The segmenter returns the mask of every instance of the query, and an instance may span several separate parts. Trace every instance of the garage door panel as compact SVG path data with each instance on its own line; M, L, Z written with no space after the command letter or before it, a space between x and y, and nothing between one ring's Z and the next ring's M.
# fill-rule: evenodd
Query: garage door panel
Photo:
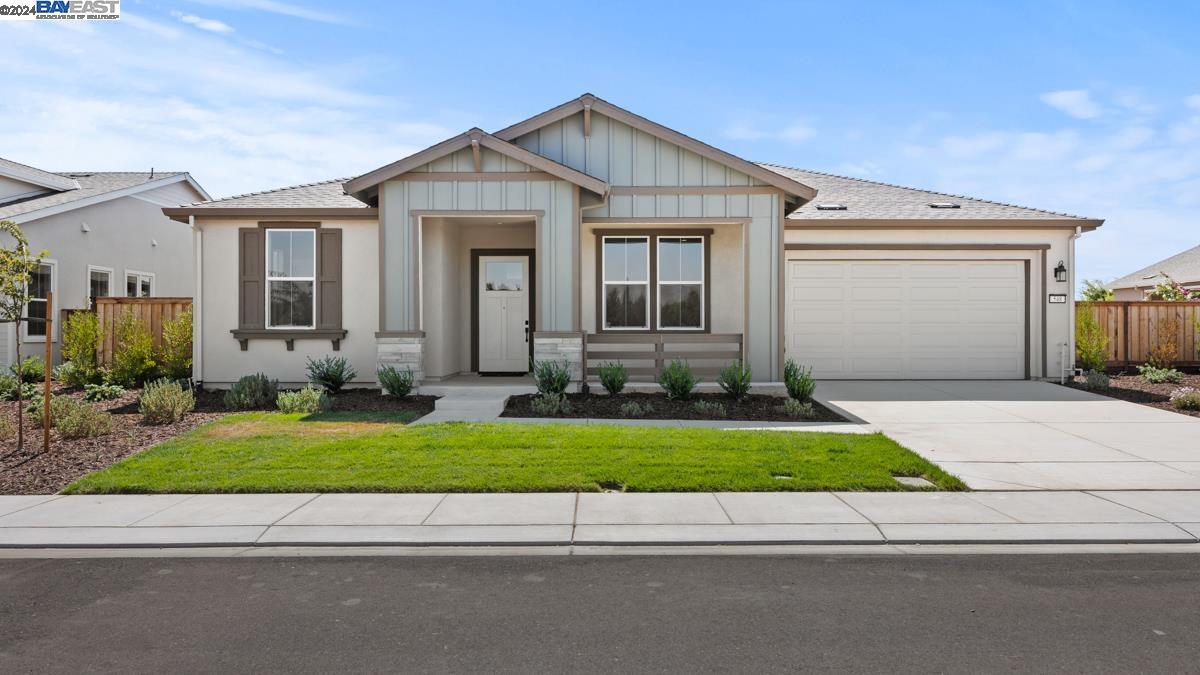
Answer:
M817 378L1019 379L1025 377L1027 343L1025 270L1020 261L790 261L788 265L787 311L788 357L812 367Z

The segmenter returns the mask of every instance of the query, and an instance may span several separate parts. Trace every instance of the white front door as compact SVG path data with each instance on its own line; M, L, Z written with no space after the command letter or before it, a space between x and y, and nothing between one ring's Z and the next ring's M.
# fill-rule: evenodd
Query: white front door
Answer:
M478 319L479 341L479 372L526 372L529 368L529 341L531 337L529 330L529 256L479 256L479 315Z

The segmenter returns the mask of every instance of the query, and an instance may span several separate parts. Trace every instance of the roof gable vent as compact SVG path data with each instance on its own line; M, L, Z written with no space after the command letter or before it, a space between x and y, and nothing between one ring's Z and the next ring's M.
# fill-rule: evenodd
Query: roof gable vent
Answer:
M815 205L817 210L826 211L843 211L847 210L847 206L845 204L833 203L823 203Z
M934 202L929 204L929 208L940 209L957 209L962 207L959 203L949 202Z

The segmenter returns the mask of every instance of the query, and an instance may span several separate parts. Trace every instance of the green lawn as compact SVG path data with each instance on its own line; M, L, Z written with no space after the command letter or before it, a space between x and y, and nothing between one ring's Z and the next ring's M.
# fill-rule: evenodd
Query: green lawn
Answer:
M249 413L230 416L201 427L80 480L66 488L68 493L354 492L444 492L595 491L604 486L623 485L628 491L904 490L891 476L925 476L943 489L964 489L961 482L881 434L872 435L609 426L541 425L512 423L446 424L407 427L388 414L327 413L308 416L271 413Z

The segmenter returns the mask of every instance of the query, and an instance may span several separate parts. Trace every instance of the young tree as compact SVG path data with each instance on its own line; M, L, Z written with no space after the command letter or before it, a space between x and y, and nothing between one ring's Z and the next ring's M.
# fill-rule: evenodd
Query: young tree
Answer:
M1082 283L1081 296L1084 301L1090 302L1109 301L1113 300L1114 294L1112 290L1105 288L1102 282L1098 280L1089 280L1085 279Z
M28 241L18 225L10 220L0 220L0 235L4 240L0 248L0 323L14 323L18 327L15 345L16 363L21 364L20 344L20 323L25 320L25 311L31 297L29 288L31 277L38 269L44 256L48 255L48 251L41 251L35 254L30 251ZM18 423L17 446L18 451L23 448L23 404L20 378L18 376L17 391L17 403Z

